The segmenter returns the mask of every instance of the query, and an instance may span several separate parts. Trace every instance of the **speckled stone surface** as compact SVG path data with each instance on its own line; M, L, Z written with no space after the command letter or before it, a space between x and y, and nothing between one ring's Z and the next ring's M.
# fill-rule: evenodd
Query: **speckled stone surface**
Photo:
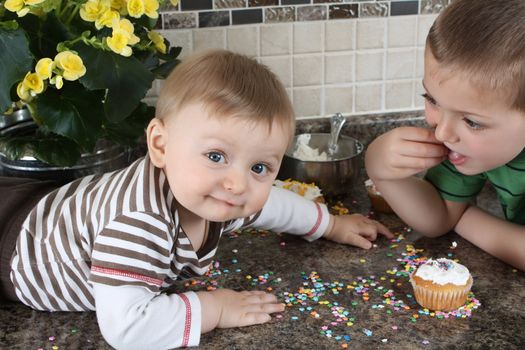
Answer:
M201 279L208 284L214 279L219 286L240 290L251 289L266 290L269 286L282 301L284 293L294 293L306 282L301 274L315 271L324 282L338 281L344 287L336 296L329 290L320 298L345 308L353 319L353 326L342 324L331 326L335 319L326 305L308 303L321 317L315 318L293 306L267 324L235 329L218 329L202 336L200 349L341 349L343 343L354 349L523 349L525 345L525 274L495 259L452 232L436 239L423 238L416 232L407 232L404 224L394 215L377 214L374 216L396 233L403 233L405 238L395 248L386 238L378 238L376 247L369 251L321 240L311 243L286 234L246 232L236 236L222 237L217 258L222 275ZM450 253L469 268L474 278L473 291L482 304L469 319L443 319L422 315L414 323L409 319L421 309L407 294L413 293L407 277L391 275L385 271L403 267L397 261L406 250L407 244L423 250L419 255L431 257L443 257ZM61 349L111 349L99 333L95 313L50 313L34 311L20 304L2 304L0 308L0 349L51 349L54 345ZM411 310L394 311L390 306L374 309L373 305L384 305L382 294L371 289L369 301L364 301L361 296L346 287L360 278L374 276L381 286L392 290L396 297L405 301ZM360 178L343 203L352 212L367 214L370 210L370 204ZM364 140L396 124L376 122L369 125L363 124L347 126L345 134ZM493 192L488 187L479 198L479 205L496 214L500 211ZM321 130L328 126L324 120L298 124L299 130ZM327 324L336 335L349 335L351 340L344 341L322 335L321 328ZM253 285L246 275L256 277L272 272L267 282ZM410 118L399 118L400 123L419 123ZM188 288L181 282L174 291L182 291ZM449 248L454 240L457 244L455 251ZM373 332L371 336L364 334L364 328Z

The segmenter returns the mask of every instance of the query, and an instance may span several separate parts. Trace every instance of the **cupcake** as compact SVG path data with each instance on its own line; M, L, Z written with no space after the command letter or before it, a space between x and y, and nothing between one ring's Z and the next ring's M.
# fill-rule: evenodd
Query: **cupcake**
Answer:
M365 180L365 186L373 209L378 212L387 213L393 213L393 210L385 200L381 194L376 188L374 184L371 179Z
M464 305L471 288L473 281L468 269L464 266L451 260L444 258L434 260L430 259L419 267L410 275L410 280L413 287L416 300L422 307L432 310L448 311L456 309Z
M306 198L307 199L315 201L321 203L325 203L325 201L320 188L313 183L305 183L290 179L283 180L285 181L277 180L274 181L274 186L290 190Z

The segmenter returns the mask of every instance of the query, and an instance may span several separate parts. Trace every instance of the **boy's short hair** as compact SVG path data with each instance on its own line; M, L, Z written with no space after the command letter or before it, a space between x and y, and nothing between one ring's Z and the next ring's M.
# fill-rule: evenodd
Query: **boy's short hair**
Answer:
M469 74L476 85L493 90L507 98L511 108L525 112L525 0L506 0L502 1L486 0L455 0L440 14L430 29L427 39L427 47L439 63Z
M178 65L166 80L163 86L157 103L156 118L163 119L170 115L175 114L190 103L201 103L215 116L233 116L248 117L255 122L267 122L270 128L274 121L281 122L285 127L289 127L292 137L294 132L295 122L294 111L287 93L284 87L277 77L265 66L253 59L243 55L224 50L211 50L193 54Z

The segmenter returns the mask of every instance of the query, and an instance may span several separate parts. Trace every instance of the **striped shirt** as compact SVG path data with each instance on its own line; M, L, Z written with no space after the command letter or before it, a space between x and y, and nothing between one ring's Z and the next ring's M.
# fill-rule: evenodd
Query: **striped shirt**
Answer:
M74 311L95 310L93 284L142 288L153 295L160 294L178 279L202 275L208 270L216 251L220 237L223 233L250 226L303 235L310 241L319 238L328 226L329 218L326 206L305 200L289 191L272 187L268 201L260 212L248 218L222 223L210 222L207 240L196 252L179 224L175 201L163 171L155 167L146 156L124 169L102 175L87 176L64 186L46 195L29 214L23 225L11 263L11 278L18 298L25 304L37 310L58 311ZM180 312L191 315L191 303L198 302L198 298L183 295L180 295ZM180 325L183 333L188 332L190 320Z
M452 201L461 202L466 202L476 197L483 188L486 182L490 183L496 191L506 219L517 224L525 224L525 151L522 151L519 155L510 162L502 166L477 175L465 175L460 173L448 160L443 162L434 168L429 169L425 177L439 192L442 198Z

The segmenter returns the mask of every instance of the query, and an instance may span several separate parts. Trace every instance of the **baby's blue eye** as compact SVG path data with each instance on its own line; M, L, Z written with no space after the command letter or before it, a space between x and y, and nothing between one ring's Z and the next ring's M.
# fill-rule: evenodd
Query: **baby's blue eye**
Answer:
M259 163L252 166L251 170L257 174L262 174L268 171L268 167L266 165Z
M212 161L218 163L224 162L224 155L218 152L209 152L208 154L207 152L207 157Z

